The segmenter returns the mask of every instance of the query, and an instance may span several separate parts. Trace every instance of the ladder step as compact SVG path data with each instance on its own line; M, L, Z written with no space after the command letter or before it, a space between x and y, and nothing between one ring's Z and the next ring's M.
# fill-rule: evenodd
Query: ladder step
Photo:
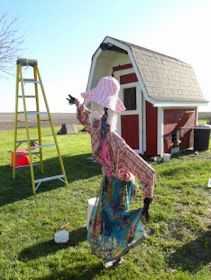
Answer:
M36 98L36 96L34 95L25 95L24 97L26 98ZM22 95L18 95L18 98L23 98L23 97Z
M20 169L30 167L30 163L29 165L24 165L15 167L16 169ZM41 164L39 163L33 163L32 166L35 167L33 166L38 166Z
M20 124L24 124L23 125L27 122L24 120L18 120L16 121ZM40 119L41 122L49 121L49 119ZM35 122L31 121L27 123L30 125L31 124L35 126L35 124L32 124ZM25 126L24 125L24 127L25 127Z
M21 157L26 155L30 155L29 154L28 152L24 153L19 155L20 154L16 154L16 157ZM32 155L38 155L41 153L39 152L31 152Z
M28 128L37 128L37 125L29 125ZM22 129L27 127L25 126L21 126L17 127L17 129Z
M23 79L23 82L26 83L40 84L41 83L37 80L33 79Z
M20 144L24 143L28 141L27 139L19 139L21 140L16 140L16 143L20 143ZM37 141L40 139L35 138L34 139L30 139L30 141Z
M44 115L48 114L48 112L44 112L32 111L27 111L26 113L29 115ZM24 114L26 112L22 111L17 112L20 114Z
M41 112L35 111L32 111L28 112L28 115L46 115L49 113L47 112Z
M49 147L56 146L56 144L44 144L42 145L36 145L30 148L30 150L41 148L45 148Z
M62 175L58 175L44 178L38 179L34 181L37 185L38 182L38 184L44 182L50 181L51 180L60 179L60 180L65 177L64 176L62 173Z

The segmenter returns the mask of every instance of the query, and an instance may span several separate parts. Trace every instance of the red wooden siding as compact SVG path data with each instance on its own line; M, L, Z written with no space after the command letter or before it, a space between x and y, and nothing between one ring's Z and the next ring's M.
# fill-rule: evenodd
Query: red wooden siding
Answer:
M116 71L118 71L126 69L132 68L132 64L123 64L125 65L121 65L113 67L113 72Z
M191 108L187 109L172 109L164 110L164 152L166 153L170 153L173 146L172 139L172 132L176 130L179 130L179 138L181 142L179 145L180 150L186 149L193 146L193 129L192 129L196 124L196 109L194 108Z
M139 116L137 115L122 115L121 118L121 135L129 146L134 149L139 149Z
M120 76L120 84L125 84L135 82L139 81L137 79L137 77L135 73L129 73L131 74L127 74Z
M156 156L157 154L157 117L158 111L157 113L157 108L155 107L150 103L146 101L146 150L145 154L148 156Z

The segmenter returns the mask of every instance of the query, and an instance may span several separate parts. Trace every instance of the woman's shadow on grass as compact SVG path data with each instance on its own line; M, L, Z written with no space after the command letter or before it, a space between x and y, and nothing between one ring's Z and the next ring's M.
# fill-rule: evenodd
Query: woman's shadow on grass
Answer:
M196 272L201 269L201 267L210 263L211 261L211 230L210 230L203 233L196 239L186 244L180 248L178 248L175 252L170 255L168 260L170 267L178 269L178 268L184 271L188 271L192 273Z
M81 242L85 241L87 238L87 231L85 227L81 227L73 231L71 231L69 236L70 238L67 243L63 243L57 244L52 240L45 241L25 249L20 252L19 257L19 261L26 262L42 257L46 257L49 255L54 255L57 251L65 249L72 246L77 246ZM66 279L81 279L79 280L86 279L93 279L102 269L102 263L98 262L98 263L89 262L85 261L81 262L80 263L76 262L77 263L72 264L71 269L66 269L62 271L61 270L57 271L55 270L49 275L36 278L37 280Z
M66 268L62 270L57 271L56 269L52 271L49 275L36 278L36 280L56 280L60 279L67 280L90 280L95 279L96 275L100 275L102 273L103 267L102 263L98 262L97 263L89 262L81 262L81 261L76 263L76 264L71 266L71 268ZM122 278L117 278L120 279Z
M36 280L56 280L60 279L67 280L90 280L95 279L96 275L100 275L102 273L103 267L101 263L100 262L96 263L90 262L80 262L70 268L65 268L67 269L56 271L58 270L53 270L51 274L48 275L43 277L43 276L36 278ZM122 278L117 278L120 279Z
M18 171L15 179L12 178L12 168L7 165L5 166L0 166L0 207L7 204L13 203L20 200L28 198L33 196L32 189L31 179L30 175L29 168L22 170ZM86 179L101 174L101 170L99 165L89 159L92 156L89 154L81 154L83 155L67 156L63 156L63 160L67 177L68 182ZM59 158L52 158L44 161L44 170L45 174L41 176L39 169L35 169L35 179L38 178L53 176L61 173L61 169L59 165ZM44 192L64 186L63 182L57 180L53 180L48 182L42 183L36 193Z
M66 243L55 243L53 239L39 243L35 245L28 248L26 248L20 252L19 256L19 260L26 262L35 259L53 254L60 250L73 246L73 247L86 240L87 238L87 231L85 227L81 227L75 230L74 230L69 233L69 241Z

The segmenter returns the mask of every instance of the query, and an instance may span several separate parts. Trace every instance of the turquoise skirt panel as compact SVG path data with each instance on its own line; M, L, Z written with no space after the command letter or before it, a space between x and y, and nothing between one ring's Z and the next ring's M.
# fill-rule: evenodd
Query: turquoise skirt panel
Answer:
M144 228L141 219L142 208L130 211L129 208L131 199L135 192L136 186L134 182L126 182L110 177L105 177L102 182L101 187L97 196L96 202L93 208L88 227L88 242L89 242L93 253L107 262L115 260L126 254L129 250L142 242L144 238Z

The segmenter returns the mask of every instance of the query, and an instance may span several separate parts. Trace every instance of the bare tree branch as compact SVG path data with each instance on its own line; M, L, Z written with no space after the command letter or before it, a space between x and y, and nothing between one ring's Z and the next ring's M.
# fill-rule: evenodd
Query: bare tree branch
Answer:
M14 20L8 21L7 16L5 13L4 15L0 17L0 75L3 74L10 75L14 75L14 63L16 60L21 49L21 46L23 42L23 36L18 36L18 31L15 26L17 21L17 18L12 19Z

